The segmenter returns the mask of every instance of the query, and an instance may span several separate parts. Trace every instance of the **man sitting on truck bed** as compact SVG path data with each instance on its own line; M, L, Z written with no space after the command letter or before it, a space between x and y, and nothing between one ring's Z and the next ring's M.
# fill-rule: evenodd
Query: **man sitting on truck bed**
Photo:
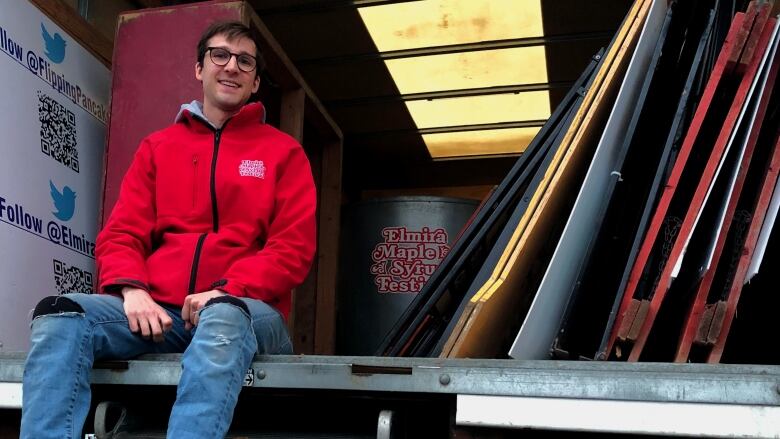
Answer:
M211 25L198 42L195 78L203 83L203 101L183 105L174 124L143 139L122 184L119 198L95 245L100 294L70 294L42 299L33 312L31 347L24 370L21 438L79 438L90 404L90 371L95 360L128 359L146 353L182 353L182 372L168 426L168 438L219 438L226 434L246 372L255 353L292 353L285 321L291 307L291 290L303 281L314 255L316 194L309 163L299 143L266 123L263 104L247 102L258 89L263 61L255 34L243 24L233 22Z

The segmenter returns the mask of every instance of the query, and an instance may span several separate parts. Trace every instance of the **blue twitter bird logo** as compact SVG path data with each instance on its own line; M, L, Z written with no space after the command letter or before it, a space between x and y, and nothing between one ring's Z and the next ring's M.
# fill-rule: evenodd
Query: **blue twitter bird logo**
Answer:
M66 42L59 33L55 33L53 37L44 26L42 22L41 25L42 34L45 45L45 54L52 62L58 64L62 62L65 56L65 50Z
M69 221L73 216L75 208L75 203L76 193L71 190L68 186L64 186L61 193L50 179L51 196L56 210L56 212L52 212L56 218L62 221Z

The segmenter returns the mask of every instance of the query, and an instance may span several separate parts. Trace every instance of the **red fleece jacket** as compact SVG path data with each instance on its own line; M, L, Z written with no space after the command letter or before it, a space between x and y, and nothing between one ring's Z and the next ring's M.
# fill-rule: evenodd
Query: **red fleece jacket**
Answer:
M261 122L264 112L260 103L247 105L218 131L189 111L174 125L152 134L143 140L123 181L118 200L106 225L97 237L96 254L100 292L113 293L125 285L146 289L157 302L181 306L186 296L216 288L234 296L258 299L270 304L287 317L291 303L291 290L304 280L314 255L316 235L315 225L316 191L308 161L301 147L293 138Z

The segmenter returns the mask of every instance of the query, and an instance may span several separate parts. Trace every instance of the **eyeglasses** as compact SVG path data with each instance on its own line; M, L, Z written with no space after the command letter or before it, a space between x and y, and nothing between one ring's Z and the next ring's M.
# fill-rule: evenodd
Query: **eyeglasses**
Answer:
M246 54L238 54L230 52L224 48L216 47L208 47L210 58L215 65L224 66L230 62L231 57L235 56L237 61L237 65L240 70L247 73L255 70L257 66L257 59L253 56Z

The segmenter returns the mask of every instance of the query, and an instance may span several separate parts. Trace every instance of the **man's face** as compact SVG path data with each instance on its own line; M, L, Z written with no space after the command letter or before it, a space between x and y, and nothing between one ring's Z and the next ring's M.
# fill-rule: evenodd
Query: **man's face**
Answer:
M198 80L202 81L204 94L204 108L212 107L229 113L238 111L248 100L252 93L257 92L260 81L256 71L246 72L240 70L237 65L237 60L235 56L231 56L230 61L224 66L218 66L211 61L209 50L207 50L202 65L196 64L195 75ZM220 47L236 54L246 54L256 56L256 48L254 42L247 38L243 37L228 41L223 35L216 35L209 40L207 47Z

